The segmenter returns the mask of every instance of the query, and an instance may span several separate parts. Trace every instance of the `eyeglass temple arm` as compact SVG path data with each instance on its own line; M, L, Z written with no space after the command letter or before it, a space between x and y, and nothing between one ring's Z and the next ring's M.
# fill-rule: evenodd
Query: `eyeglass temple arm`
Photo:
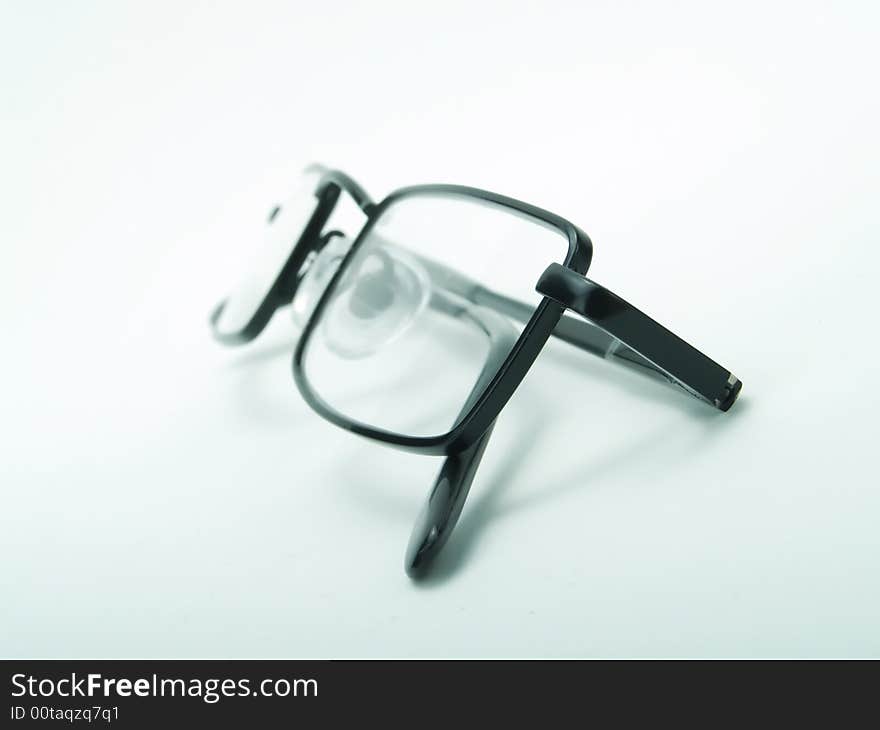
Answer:
M643 373L661 377L722 411L729 409L740 392L741 382L729 372L628 303L602 286L559 264L550 264L538 282L538 291L584 317L586 321L579 321L567 316L561 317L554 330L554 336L580 348L605 358L636 368ZM432 278L439 276L450 291L463 294L469 300L496 309L521 322L527 321L535 310L532 306L493 292L438 263L420 257L432 273ZM369 215L375 205L361 186L344 173L314 164L310 169L322 174L321 189L330 184L348 192L363 211Z
M554 262L544 271L536 287L539 292L585 318L581 320L563 315L554 329L553 336L579 348L679 386L690 394L723 411L728 410L740 392L742 382L725 369L615 294L571 269ZM491 291L457 271L423 256L417 256L434 283L471 301L496 310L520 322L527 322L534 312L533 306Z
M564 339L575 340L584 335L585 344L605 348L605 356L612 355L616 358L653 369L675 384L722 411L727 411L735 401L743 384L733 374L611 291L571 269L554 262L542 274L536 287L537 291L585 318L598 334L587 333L575 326L585 324L564 317L559 323L567 322L558 334Z
M460 515L471 485L494 427L493 423L478 440L462 451L447 456L412 530L405 556L405 570L412 579L423 577L436 556L447 541ZM446 294L436 292L432 305L460 317L471 319L488 335L490 343L489 354L478 378L460 414L466 414L498 371L516 340L517 334L509 321L490 309L478 306L462 306L452 301Z

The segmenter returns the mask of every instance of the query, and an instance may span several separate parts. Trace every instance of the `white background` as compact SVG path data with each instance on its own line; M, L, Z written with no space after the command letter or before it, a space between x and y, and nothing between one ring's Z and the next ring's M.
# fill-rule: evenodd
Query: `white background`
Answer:
M336 2L325 3L12 3L0 5L0 296L4 341L0 375L0 656L880 656L880 497L876 468L878 240L878 12L874 3L638 3ZM591 274L735 372L746 384L737 406L722 415L675 391L561 347L542 356L501 419L457 530L432 580L415 586L402 572L403 547L440 462L363 441L321 420L300 399L290 377L291 330L280 318L253 347L226 351L209 338L206 315L233 282L270 209L312 160L347 169L378 198L405 183L454 182L494 189L560 213L586 229L596 245Z

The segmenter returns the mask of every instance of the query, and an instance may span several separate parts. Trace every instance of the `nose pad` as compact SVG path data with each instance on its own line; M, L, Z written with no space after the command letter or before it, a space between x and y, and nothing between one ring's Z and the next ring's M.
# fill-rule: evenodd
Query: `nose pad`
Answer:
M367 240L348 267L321 316L320 331L328 348L343 359L359 359L371 355L406 332L428 304L431 296L431 286L428 274L415 258L403 250L374 236ZM321 252L305 275L294 303L294 317L301 325L306 322L350 245L347 240L333 239Z
M312 260L297 287L296 293L291 305L291 313L293 321L301 328L305 326L319 300L349 249L352 242L344 235L336 232Z

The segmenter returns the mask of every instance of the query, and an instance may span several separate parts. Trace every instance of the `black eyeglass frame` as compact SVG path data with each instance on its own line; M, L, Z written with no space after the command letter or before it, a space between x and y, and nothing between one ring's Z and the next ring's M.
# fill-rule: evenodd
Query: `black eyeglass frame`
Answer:
M399 201L417 196L436 195L469 197L507 208L540 221L562 233L569 245L563 264L567 267L587 268L592 255L592 243L585 233L561 217L541 209L501 195L466 186L435 184L406 187L393 192L378 204L361 207L367 219L316 306L299 339L293 358L293 375L301 394L311 407L326 419L341 427L358 434L406 450L423 454L446 455L464 450L477 441L495 420L529 369L553 331L564 310L563 306L547 297L538 304L510 353L470 408L447 433L438 436L418 437L391 432L351 420L328 405L313 390L304 371L304 357L306 348L313 331L331 298L334 287L384 211Z
M367 218L307 320L293 353L292 368L296 386L310 407L327 420L353 433L411 452L447 456L410 540L406 560L407 574L421 576L448 537L457 520L496 419L552 335L604 358L612 355L618 361L663 378L719 410L729 410L743 384L727 370L609 290L585 277L592 260L593 245L587 234L566 219L540 208L500 194L472 187L443 184L416 185L395 190L377 204L349 175L337 170L324 170L316 187L317 207L283 267L250 321L237 333L221 333L217 327L225 302L219 304L211 318L216 338L229 345L251 341L262 331L276 310L292 302L310 256L316 255L330 238L321 234L343 191L348 194ZM525 326L509 353L479 393L471 398L451 430L439 436L419 437L391 432L352 420L329 406L313 391L304 370L305 349L340 279L384 211L401 200L420 195L460 196L495 205L559 231L569 243L563 262L550 262L542 273L536 272L536 290L544 296L535 307L494 295L492 305L521 320ZM567 309L580 318L564 316Z

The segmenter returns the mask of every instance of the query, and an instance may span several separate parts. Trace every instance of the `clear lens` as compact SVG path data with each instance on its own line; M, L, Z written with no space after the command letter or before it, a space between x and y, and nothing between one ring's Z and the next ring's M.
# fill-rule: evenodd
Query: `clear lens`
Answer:
M497 372L541 298L533 287L549 262L563 260L569 247L565 234L531 217L521 215L508 208L458 194L421 193L400 198L381 213L332 289L304 346L303 370L313 392L335 411L349 419L371 427L409 436L438 436L451 431Z
M314 193L319 177L318 173L306 173L302 178L297 188L287 201L276 209L264 232L261 245L254 246L246 268L247 272L239 285L227 298L222 311L214 326L218 334L234 336L243 331L255 315L271 289L293 251L318 204L318 200Z

